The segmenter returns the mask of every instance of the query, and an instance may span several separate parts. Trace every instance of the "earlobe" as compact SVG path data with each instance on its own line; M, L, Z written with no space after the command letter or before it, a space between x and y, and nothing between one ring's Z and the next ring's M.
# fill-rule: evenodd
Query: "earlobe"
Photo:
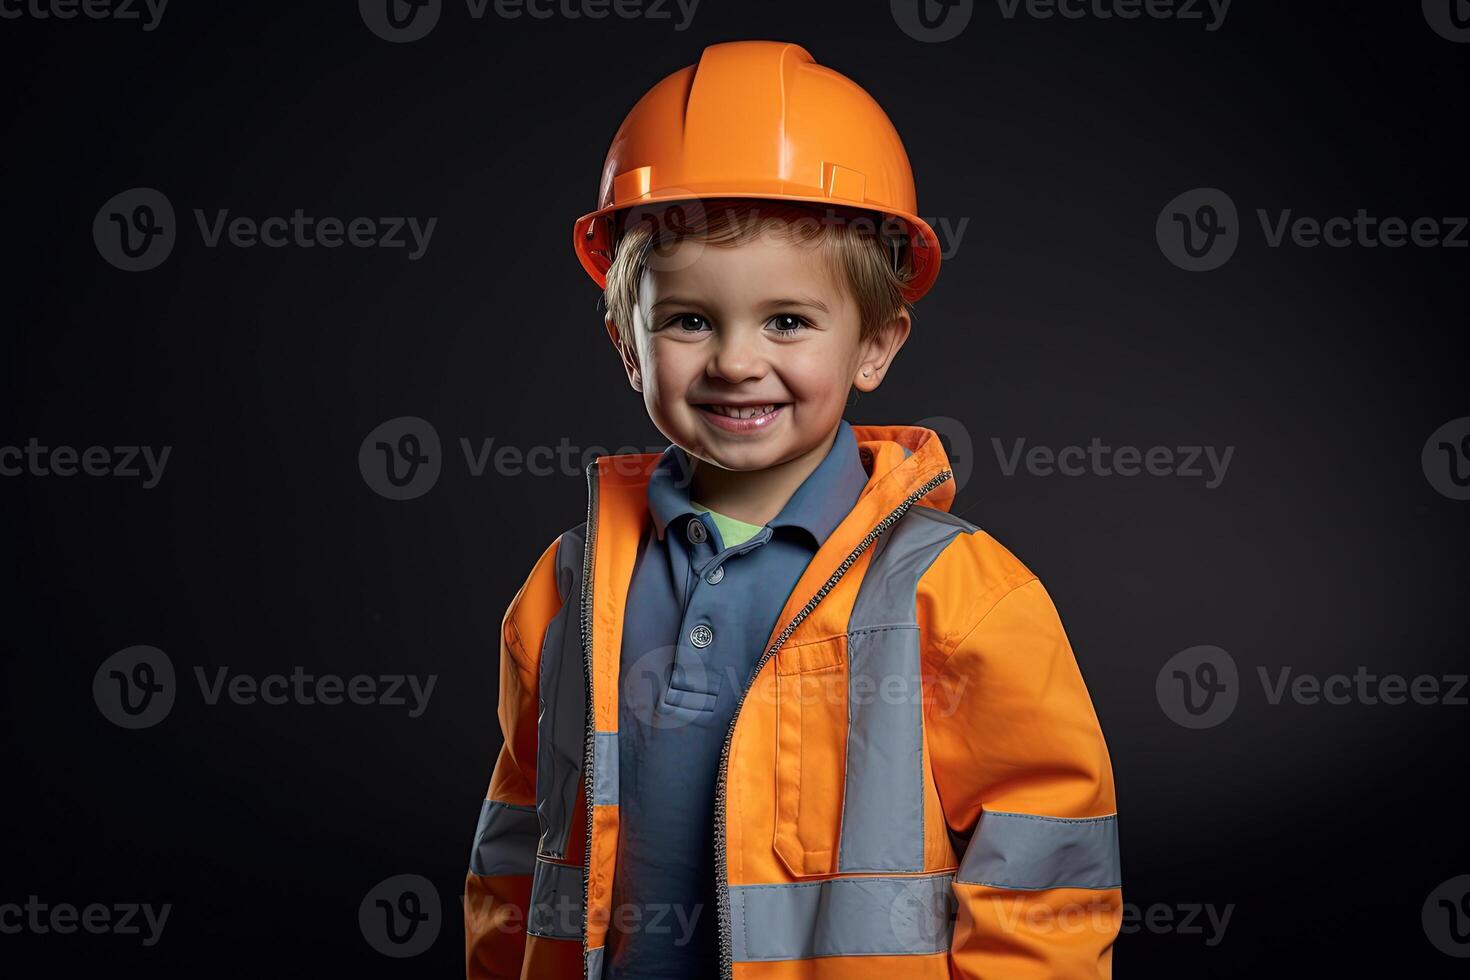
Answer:
M862 367L852 384L865 392L875 390L881 382L884 372L908 337L911 326L911 322L906 312L902 312L884 326L877 336L870 340L865 353L871 358Z

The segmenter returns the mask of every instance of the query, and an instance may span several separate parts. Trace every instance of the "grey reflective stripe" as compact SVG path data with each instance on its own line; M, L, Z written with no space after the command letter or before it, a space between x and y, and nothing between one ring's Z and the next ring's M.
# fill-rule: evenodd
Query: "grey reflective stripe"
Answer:
M590 980L601 980L603 961L605 946L588 950L586 957L586 977Z
M579 604L584 542L582 525L560 536L556 558L557 586L563 604L547 626L540 657L536 794L541 833L538 846L539 852L554 857L564 857L577 794L582 785L585 712L585 692Z
M972 525L930 507L912 509L879 540L848 620L848 727L838 870L842 872L904 872L924 869L924 813L921 655L916 610L917 582L953 538Z
M528 806L519 806L486 799L482 804L469 864L470 872L477 875L532 875L538 836L538 822L535 809Z
M527 932L541 937L559 939L580 939L583 909L582 876L583 868L579 865L564 865L538 860L535 864L531 893L531 906L527 912Z
M594 805L610 805L618 803L619 772L618 739L618 732L595 732L594 785Z
M949 950L955 906L951 886L953 873L912 877L859 877L826 879L818 882L774 885L737 885L730 888L733 959L737 962L788 960L827 956L890 955L924 955Z
M984 810L956 875L956 882L1012 889L1080 888L1101 889L1121 887L1121 879L1116 814L1083 818L1067 818Z

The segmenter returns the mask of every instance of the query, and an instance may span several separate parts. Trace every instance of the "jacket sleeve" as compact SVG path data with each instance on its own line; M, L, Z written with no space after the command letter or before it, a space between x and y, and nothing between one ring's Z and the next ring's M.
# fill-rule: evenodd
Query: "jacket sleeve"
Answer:
M536 795L539 636L526 635L535 628L544 629L547 610L537 608L554 598L555 541L546 551L504 614L500 629L498 719L503 741L480 812L465 882L464 909L466 977L471 980L520 980L526 941L525 930L539 836ZM535 654L525 648L533 642Z
M1034 577L1005 593L951 646L938 671L947 696L933 699L926 712L935 781L960 863L952 885L957 908L950 950L951 976L957 980L1109 980L1113 945L1121 924L1122 902L1114 787L1108 751L1090 698L1051 598Z

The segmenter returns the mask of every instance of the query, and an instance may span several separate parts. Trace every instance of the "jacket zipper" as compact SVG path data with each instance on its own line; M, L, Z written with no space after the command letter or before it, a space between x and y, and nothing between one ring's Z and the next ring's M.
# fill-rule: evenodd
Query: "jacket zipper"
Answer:
M584 656L585 716L583 765L585 809L585 844L583 864L582 955L582 980L600 980L589 976L588 948L590 893L590 869L592 854L594 792L595 714L593 695L593 658L591 622L593 560L597 531L596 503L598 484L598 464L595 459L586 469L588 484L588 507L581 602L581 632Z
M715 837L715 855L716 891L719 932L720 980L733 980L733 946L729 888L727 880L726 799L729 755L740 712L752 684L770 658L779 650L794 631L864 552L919 499L952 477L952 470L945 469L909 495L871 530L792 620L785 627L755 666L737 702L722 748L717 786Z
M868 548L919 499L952 477L952 471L945 469L913 492L875 526L843 561L826 582L786 626L756 664L738 700L723 743L717 787L715 838L715 866L721 979L733 980L733 942L731 934L726 846L726 790L729 754L736 725L750 686L772 656L777 653L797 627ZM588 946L594 797L595 709L593 698L593 660L591 618L593 573L596 538L598 473L596 460L587 467L588 503L581 603L581 631L584 659L584 686L586 705L584 725L584 760L585 843L583 865L582 954L582 980L601 980L589 976Z

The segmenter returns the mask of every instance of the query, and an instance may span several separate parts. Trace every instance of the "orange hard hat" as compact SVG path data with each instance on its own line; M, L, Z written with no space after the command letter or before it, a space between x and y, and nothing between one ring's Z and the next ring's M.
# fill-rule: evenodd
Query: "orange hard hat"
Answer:
M615 215L630 207L675 201L721 198L771 199L874 211L891 218L908 242L913 274L903 296L912 302L927 292L937 277L941 259L938 239L931 227L916 214L916 194L909 160L895 127L875 100L846 76L816 63L810 52L793 42L739 41L706 46L698 63L673 73L651 88L630 111L614 137L602 170L597 210L576 219L573 243L582 265L598 286L604 289L616 242Z

